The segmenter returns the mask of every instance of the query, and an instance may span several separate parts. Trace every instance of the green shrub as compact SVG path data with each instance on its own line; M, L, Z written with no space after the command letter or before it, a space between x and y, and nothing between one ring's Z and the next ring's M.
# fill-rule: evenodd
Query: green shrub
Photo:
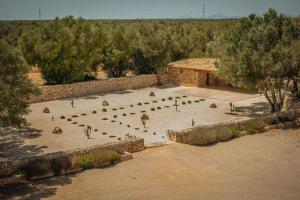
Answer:
M232 125L228 127L233 135L234 138L240 137L242 132L246 132L246 134L251 134L260 133L264 131L264 128L267 124L264 122L260 120L253 120L246 122L242 123L239 125Z
M80 156L80 167L82 167L84 169L89 169L93 167L93 161L91 156L87 154L84 154Z
M237 127L233 126L229 126L228 128L229 128L233 136L233 138L237 138L240 137L241 133L241 132Z
M113 164L121 161L121 155L118 153L114 151L111 151L111 156L112 158L111 163Z

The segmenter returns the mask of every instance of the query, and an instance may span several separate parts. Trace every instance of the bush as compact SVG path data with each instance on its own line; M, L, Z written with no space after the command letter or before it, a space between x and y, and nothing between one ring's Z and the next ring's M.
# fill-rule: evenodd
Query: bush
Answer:
M187 139L188 143L194 145L210 145L219 142L221 142L229 140L234 137L233 136L233 135L229 128L225 126L220 126L216 127L208 128L205 129L201 128L202 129L196 129L192 131L188 134Z
M93 167L93 161L91 156L87 154L83 154L85 155L81 155L80 158L80 167L82 167L84 169L89 169Z
M111 156L112 158L111 163L114 164L121 161L121 155L118 153L114 151L111 152Z
M82 168L87 169L94 167L100 167L109 164L114 164L120 161L121 159L121 155L118 153L114 151L110 150L103 150L101 151L93 151L89 153L84 156L84 159L81 159L81 164Z
M232 133L234 138L240 137L242 132L245 132L247 134L252 134L259 133L263 132L265 127L267 124L264 122L260 120L253 120L246 122L242 123L239 125L233 125L229 126L229 128L231 132Z
M233 138L236 138L240 137L241 133L241 131L237 128L234 126L230 126L227 128L229 128L233 136Z

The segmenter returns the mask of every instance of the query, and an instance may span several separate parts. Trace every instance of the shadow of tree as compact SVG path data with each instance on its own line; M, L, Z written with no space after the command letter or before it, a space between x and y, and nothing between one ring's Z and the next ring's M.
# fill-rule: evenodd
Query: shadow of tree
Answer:
M31 139L36 138L41 136L41 130L34 129L30 128L23 129L22 128L21 133L17 130L13 128L7 128L3 130L5 131L1 131L1 138L2 138L0 142L0 160L7 160L20 159L33 156L39 154L43 152L43 149L47 148L47 146L31 145L25 145L25 140L27 139Z
M49 197L55 194L57 190L57 186L62 186L73 183L72 182L72 178L76 176L75 174L71 175L70 175L54 177L47 179L30 182L25 182L25 183L9 185L0 187L0 199L12 199L31 200L37 200Z
M266 102L256 102L258 103L253 103L249 106L239 106L235 107L234 112L234 114L237 114L241 116L253 117L257 117L262 116L268 114L270 114L270 107L268 103Z

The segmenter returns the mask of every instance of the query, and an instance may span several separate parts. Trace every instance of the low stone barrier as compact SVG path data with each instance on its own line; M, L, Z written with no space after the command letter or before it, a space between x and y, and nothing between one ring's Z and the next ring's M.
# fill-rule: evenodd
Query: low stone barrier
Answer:
M80 148L64 151L55 152L36 156L33 156L21 159L1 161L0 164L0 177L5 177L10 176L18 169L26 165L31 161L42 159L50 160L58 158L65 158L70 159L75 156L85 154L92 152L94 152L106 150L112 150L117 152L121 154L127 154L124 152L128 152L132 153L144 150L144 139L142 138L135 138L137 139L133 139L104 144L87 147L83 148Z
M56 100L66 98L71 98L91 95L105 93L113 92L132 89L136 89L154 86L160 82L160 84L168 84L168 74L161 74L159 75L143 75L131 77L112 78L103 80L90 81L71 84L57 85L41 86L39 87L41 91L41 95L37 96L32 96L30 100L31 103L36 103L40 102Z
M278 113L274 113L267 115L255 118L237 122L224 123L220 123L211 125L203 125L187 129L177 131L171 130L167 130L167 135L171 141L177 142L180 143L189 144L188 136L192 133L194 134L198 132L199 132L199 134L202 132L208 132L212 130L220 128L220 130L225 126L229 127L230 126L240 126L243 124L249 123L262 122L261 121L269 125L272 124L273 121L278 119L279 118L289 118L288 120L296 119L296 118L300 117L300 109L295 109L291 111L282 112ZM287 123L290 127L293 123ZM280 125L276 125L279 126L283 126L281 123Z

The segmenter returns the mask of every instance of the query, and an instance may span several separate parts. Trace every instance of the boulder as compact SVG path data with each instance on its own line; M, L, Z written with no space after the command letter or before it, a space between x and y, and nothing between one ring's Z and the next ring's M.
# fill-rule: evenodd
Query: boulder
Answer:
M217 105L215 103L211 103L213 104L210 104L209 108L217 108Z
M109 106L109 104L105 99L102 103L102 106Z
M57 127L55 127L53 131L52 132L52 133L57 134L61 134L63 132L61 128Z
M50 109L47 107L46 107L43 109L43 113L50 113Z

